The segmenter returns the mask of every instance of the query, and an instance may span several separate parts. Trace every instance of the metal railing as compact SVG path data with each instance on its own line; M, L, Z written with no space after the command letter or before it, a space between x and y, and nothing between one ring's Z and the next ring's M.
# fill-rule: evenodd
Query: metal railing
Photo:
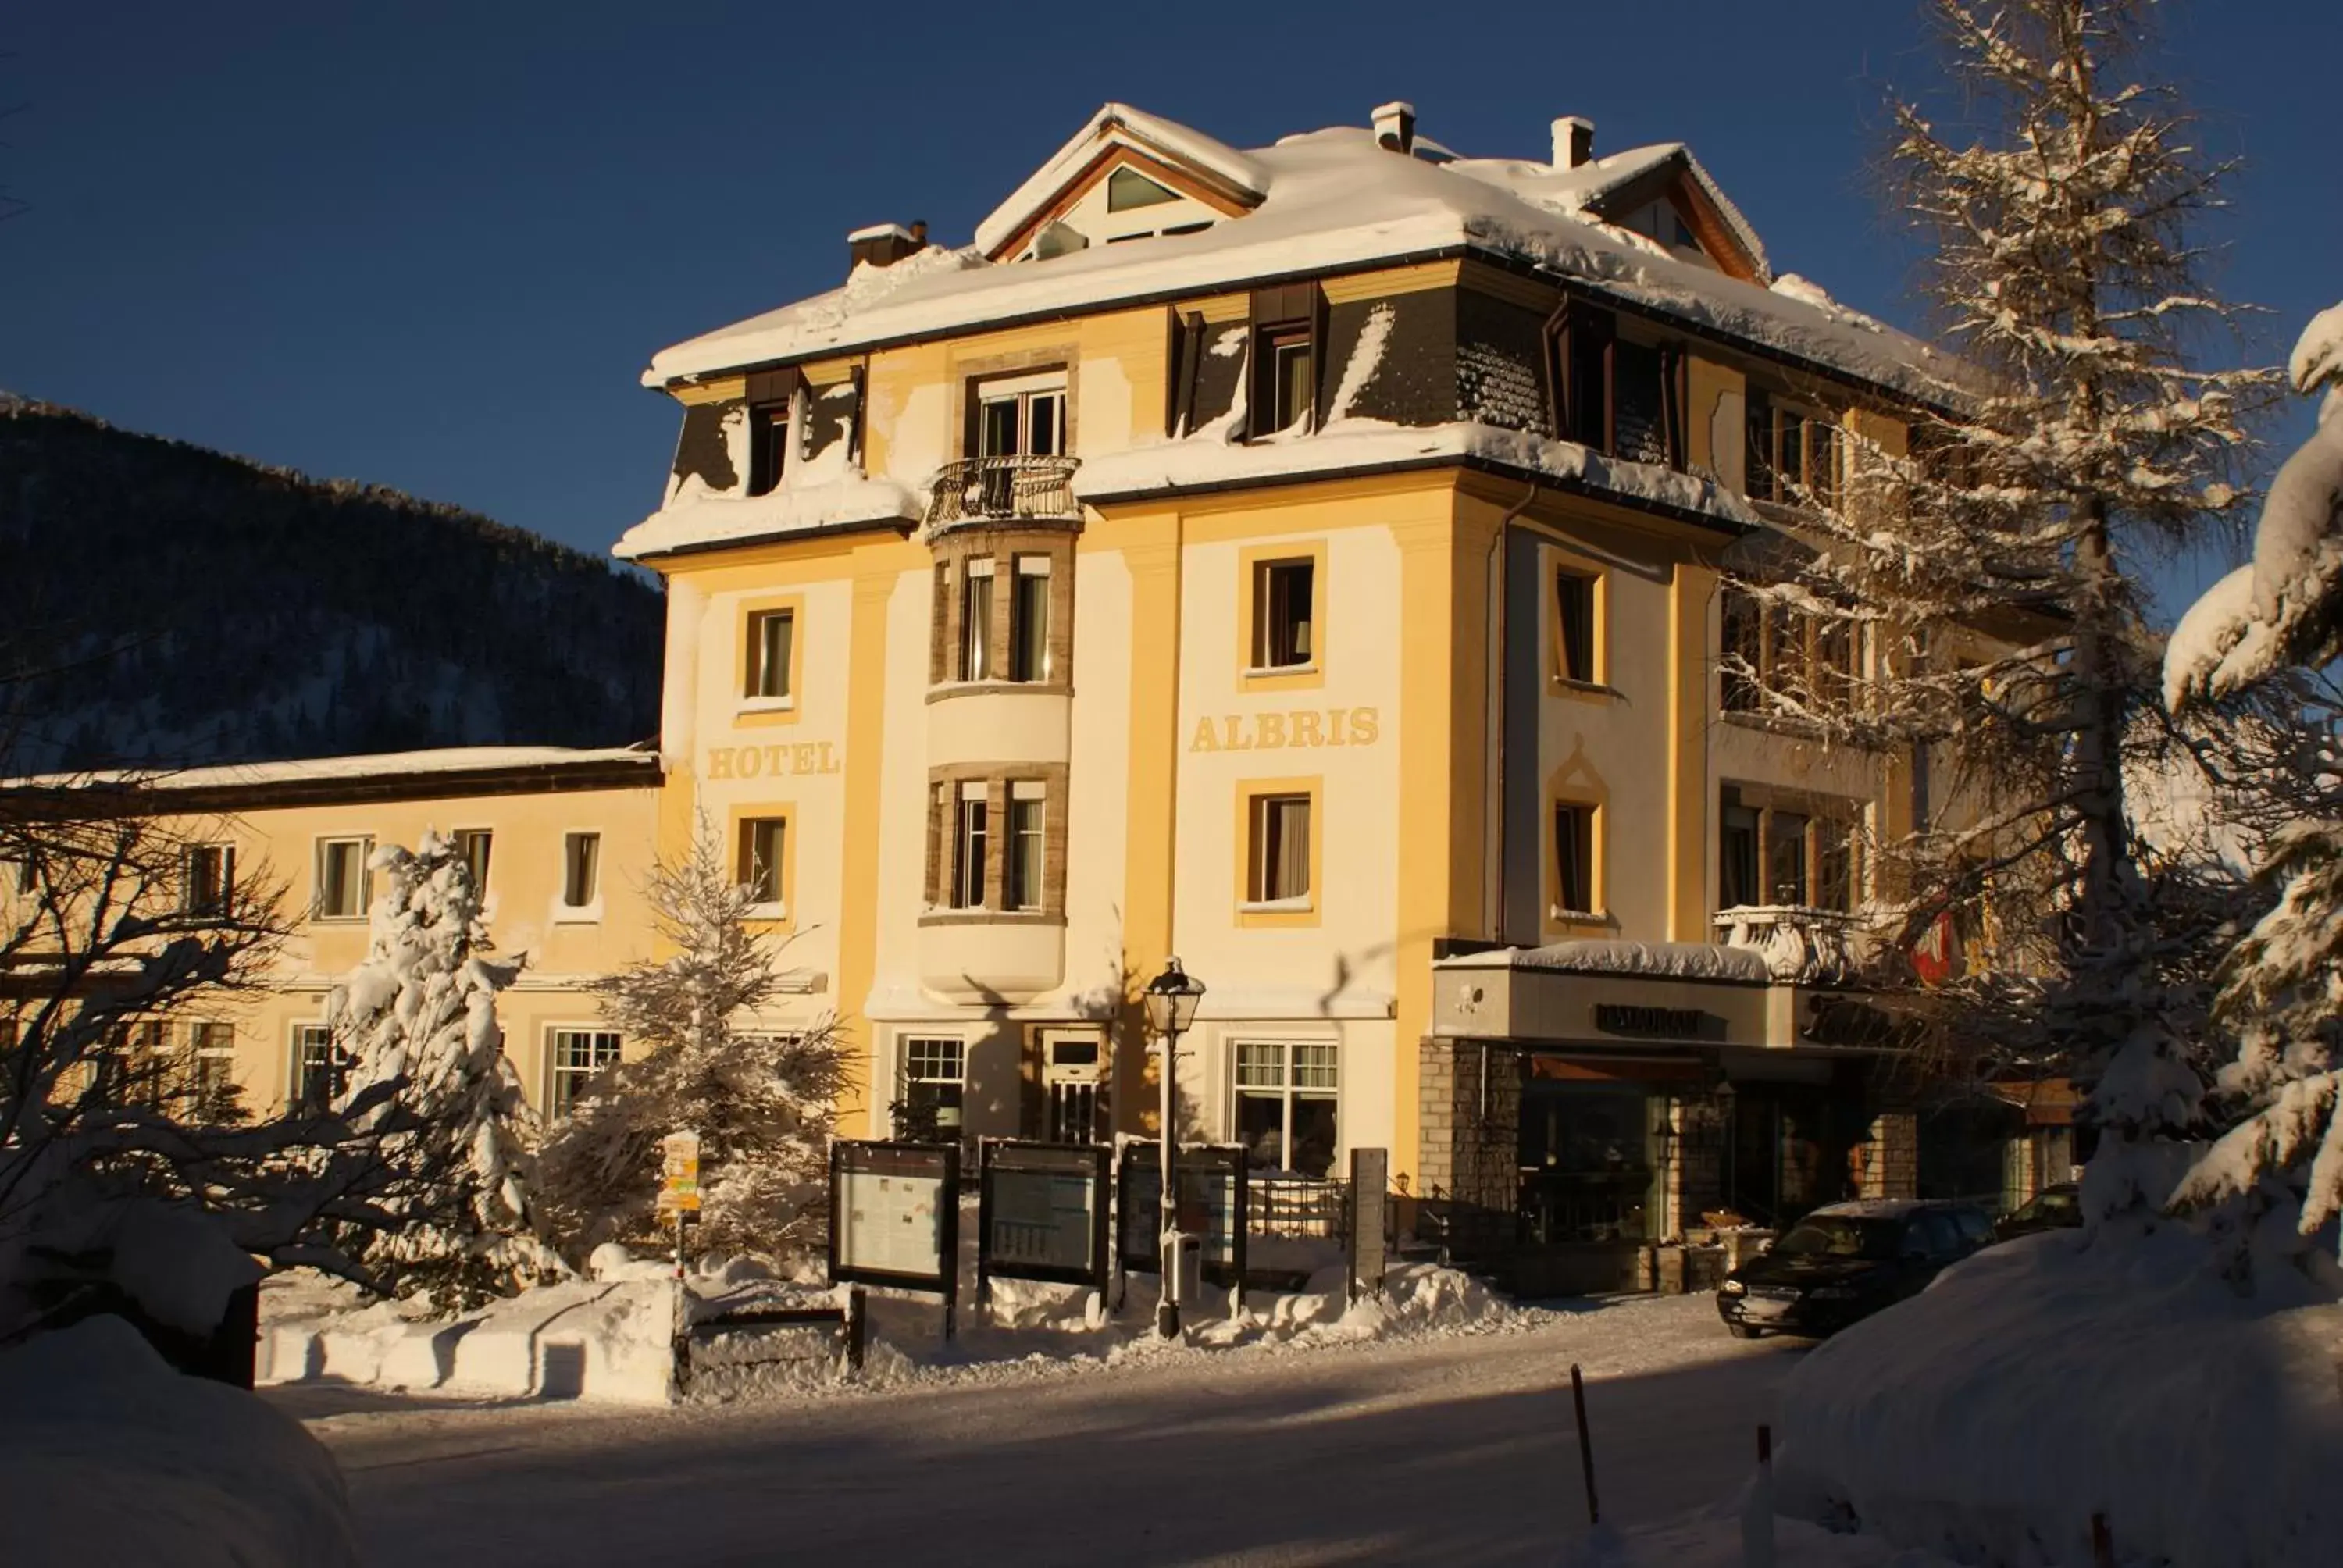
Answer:
M1063 456L1010 456L970 458L947 464L936 473L925 521L931 529L978 521L1061 520L1080 518L1081 509L1071 485L1080 459Z
M1254 1172L1247 1180L1247 1226L1248 1235L1290 1239L1318 1238L1342 1241L1349 1235L1350 1192L1348 1183L1335 1180Z

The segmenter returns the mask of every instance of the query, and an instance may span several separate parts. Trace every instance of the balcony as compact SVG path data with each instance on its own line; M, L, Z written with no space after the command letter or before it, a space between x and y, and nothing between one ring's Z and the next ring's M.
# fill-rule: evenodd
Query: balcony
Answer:
M1063 456L1010 456L970 458L944 465L934 477L925 521L931 532L978 522L1077 521L1082 514L1071 485L1080 459Z
M1738 906L1720 910L1714 920L1719 942L1725 947L1755 950L1763 956L1775 980L1811 985L1838 986L1855 983L1863 967L1867 945L1859 919L1850 913L1807 906Z

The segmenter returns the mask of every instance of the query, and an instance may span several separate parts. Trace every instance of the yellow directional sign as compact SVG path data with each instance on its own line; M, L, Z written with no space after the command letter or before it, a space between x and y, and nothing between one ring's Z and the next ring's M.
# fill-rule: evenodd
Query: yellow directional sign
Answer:
M663 1160L661 1186L656 1205L661 1213L695 1213L700 1210L699 1169L700 1139L696 1132L683 1131L669 1134L662 1141Z

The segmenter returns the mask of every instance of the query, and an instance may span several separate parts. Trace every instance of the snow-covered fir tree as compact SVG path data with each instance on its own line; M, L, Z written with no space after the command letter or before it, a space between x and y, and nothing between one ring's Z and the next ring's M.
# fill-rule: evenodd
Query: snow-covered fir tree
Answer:
M351 1066L341 1104L354 1107L391 1085L389 1097L360 1116L384 1127L384 1153L397 1174L397 1187L384 1201L400 1222L363 1240L364 1264L378 1282L397 1293L427 1292L437 1302L472 1305L559 1271L559 1262L536 1234L531 1190L536 1121L504 1049L496 1000L519 967L489 960L479 896L464 857L447 839L427 831L414 850L387 845L369 862L383 889L373 906L368 956L336 990L327 1009L336 1049Z
M2250 1268L2258 1244L2297 1248L2343 1212L2343 819L2332 816L2296 823L2276 837L2261 875L2283 891L2224 965L2219 1015L2239 1039L2238 1055L2218 1075L2218 1095L2244 1114L2183 1181L2175 1201L2186 1206L2213 1209L2240 1273ZM2315 317L2289 357L2288 376L2299 394L2323 397L2313 435L2283 465L2269 489L2256 533L2253 562L2223 578L2186 615L2167 652L2167 700L2180 709L2284 680L2295 665L2324 666L2343 653L2343 304Z
M639 1053L599 1074L547 1140L542 1159L543 1193L551 1229L569 1256L582 1258L605 1241L655 1241L661 1138L682 1130L699 1134L702 1202L697 1244L709 1251L782 1255L809 1243L826 1223L827 1152L846 1061L834 1020L790 1033L744 1027L778 990L779 944L756 929L753 889L728 865L713 829L703 819L686 858L656 862L643 887L659 942L671 955L635 964L596 982L605 1015Z
M2217 205L2227 166L2204 156L2174 91L2146 75L2148 5L2137 0L1931 0L1949 65L1942 115L1916 101L1896 106L1895 202L1926 246L1922 287L1963 370L1912 429L1908 449L1856 426L1843 466L1789 487L1791 548L1740 564L1741 625L1812 624L1814 658L1770 668L1761 689L1728 622L1726 671L1755 706L1831 743L1919 749L1928 783L1912 831L1877 843L1882 885L1897 898L1898 950L1948 918L1979 964L1929 999L1943 1037L1975 1065L2018 1062L2077 1079L2102 1141L2089 1170L2094 1214L2136 1211L2157 1189L2151 1148L2197 1123L2202 1081L2187 1023L2207 1001L2206 950L2228 910L2222 892L2136 839L2137 780L2207 765L2226 778L2220 727L2188 731L2164 720L2141 570L2147 559L2216 534L2243 503L2233 472L2247 441L2240 413L2268 384L2266 372L2202 368L2197 357L2233 317L2207 280L2195 224Z

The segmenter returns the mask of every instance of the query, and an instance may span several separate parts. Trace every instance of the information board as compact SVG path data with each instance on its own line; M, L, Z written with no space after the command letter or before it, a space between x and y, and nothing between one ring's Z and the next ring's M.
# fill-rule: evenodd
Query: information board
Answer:
M994 1276L1103 1285L1107 1272L1108 1154L1102 1146L1064 1145L990 1140L983 1145L980 1195L979 1277L980 1283Z
M839 1141L831 1148L830 1276L834 1283L850 1281L955 1294L957 1281L958 1210L958 1151L956 1146Z
M1177 1154L1180 1193L1179 1229L1201 1239L1201 1272L1206 1281L1226 1288L1242 1281L1245 1266L1246 1158L1242 1147L1197 1146L1181 1148ZM1121 1267L1128 1272L1157 1273L1161 1266L1161 1204L1160 1143L1132 1140L1121 1145L1117 1194L1118 1247Z

